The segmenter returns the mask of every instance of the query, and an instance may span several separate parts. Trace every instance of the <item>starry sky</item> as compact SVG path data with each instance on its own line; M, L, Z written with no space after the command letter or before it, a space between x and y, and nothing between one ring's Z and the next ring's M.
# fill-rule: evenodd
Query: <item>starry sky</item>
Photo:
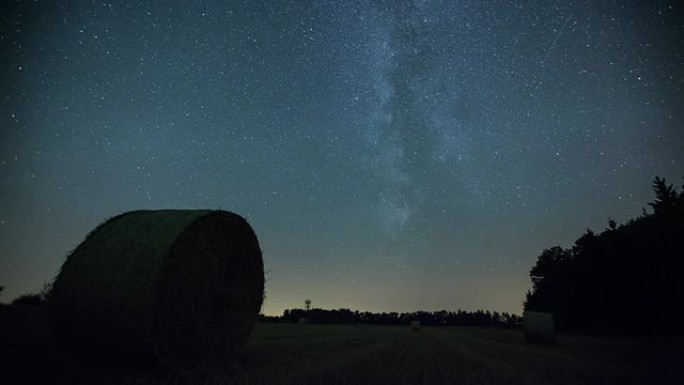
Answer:
M657 174L681 186L684 166L684 9L674 1L352 1L3 1L0 45L2 57L0 118L0 285L7 287L0 298L4 303L25 292L38 291L91 229L109 217L133 209L202 208L231 210L246 217L259 237L267 273L265 314L280 314L284 308L302 307L309 297L314 307L388 311L483 309L520 313L532 266L545 247L568 246L588 227L602 231L609 216L620 222L640 214L652 197L650 183Z

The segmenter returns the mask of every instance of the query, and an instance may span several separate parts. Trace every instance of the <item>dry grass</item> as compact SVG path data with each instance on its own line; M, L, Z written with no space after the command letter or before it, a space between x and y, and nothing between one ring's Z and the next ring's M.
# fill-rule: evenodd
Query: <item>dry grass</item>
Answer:
M414 333L404 326L298 325L257 324L244 350L236 360L222 360L172 374L133 370L129 368L106 366L75 360L60 353L40 329L20 331L19 335L41 334L12 342L11 351L3 351L0 343L0 362L5 365L0 372L0 384L18 383L159 384L339 384L610 384L651 384L682 383L683 377L680 369L684 364L677 341L613 339L559 334L556 346L526 344L523 331L468 327L423 327L421 333Z

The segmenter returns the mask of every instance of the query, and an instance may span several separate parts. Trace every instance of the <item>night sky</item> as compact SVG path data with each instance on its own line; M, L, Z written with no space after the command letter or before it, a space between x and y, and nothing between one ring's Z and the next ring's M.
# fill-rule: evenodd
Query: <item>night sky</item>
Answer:
M314 307L388 311L483 309L520 313L532 266L544 247L568 246L588 228L603 230L609 216L620 222L638 215L653 197L650 185L655 174L681 186L684 166L684 9L674 1L541 1L522 4L506 1L119 1L2 1L2 72L0 114L0 284L5 286L0 302L39 288L55 275L66 257L99 222L133 209L202 208L231 210L246 217L259 237L267 272L265 314L280 314L284 308L302 307L309 297Z

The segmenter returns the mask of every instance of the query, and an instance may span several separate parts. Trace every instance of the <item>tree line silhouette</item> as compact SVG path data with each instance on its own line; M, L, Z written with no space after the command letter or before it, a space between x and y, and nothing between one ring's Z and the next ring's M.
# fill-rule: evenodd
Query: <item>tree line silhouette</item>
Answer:
M455 311L448 311L444 310L432 312L422 311L400 313L396 312L386 312L378 313L354 311L345 308L333 310L313 308L309 310L296 308L284 310L282 316L270 316L260 315L260 320L264 322L289 323L298 323L305 319L307 323L326 324L360 324L383 325L407 325L412 321L419 321L421 325L434 326L479 326L502 327L517 327L521 325L522 318L514 314L478 310L474 312L469 312L461 310Z
M643 211L641 215L621 225L609 217L607 228L598 233L589 229L568 249L557 246L543 250L530 272L533 288L525 295L524 310L549 312L554 315L557 329L563 331L599 333L620 333L649 335L668 334L682 334L684 329L679 326L678 309L684 301L684 280L681 275L684 270L684 191L680 192L663 178L655 177L652 186L656 198L649 205L653 212ZM286 309L281 316L259 316L264 322L296 323L305 318L308 323L341 324L407 325L412 321L419 321L424 325L447 325L513 327L519 327L523 318L513 314L483 311L422 311L402 313L394 312L377 313L353 311L346 309L329 310L312 308L307 300L307 309ZM51 289L50 283L46 283L38 294L24 294L11 302L16 305L43 305L48 302Z
M649 204L654 211L650 213L644 209L640 216L618 225L615 220L609 218L607 228L600 232L588 230L576 240L571 249L564 249L558 246L544 250L529 273L534 288L526 294L524 309L553 313L558 330L603 333L620 333L650 335L681 333L680 319L675 316L684 300L684 286L682 279L684 252L684 191L680 192L657 176L651 184L656 198Z
M43 287L40 292L36 293L29 293L21 295L11 301L12 305L40 306L45 306L48 302L52 288L52 282L44 282ZM0 294L3 290L5 286L0 286Z

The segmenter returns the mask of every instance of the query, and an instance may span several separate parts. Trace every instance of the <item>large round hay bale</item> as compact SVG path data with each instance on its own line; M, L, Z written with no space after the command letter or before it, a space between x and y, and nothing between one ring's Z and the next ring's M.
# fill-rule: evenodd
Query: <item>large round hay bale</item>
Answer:
M525 341L532 343L538 343L555 344L556 342L554 318L552 314L543 312L525 311L523 315L523 326L525 334Z
M411 330L414 331L419 331L421 330L421 326L420 321L412 321L410 322Z
M131 211L110 219L92 231L68 257L55 281L50 301L49 314L55 335L62 345L76 352L145 362L158 361L176 366L213 356L227 357L238 352L244 344L254 325L263 301L264 277L262 256L256 235L245 219L236 214L224 211L192 210Z

